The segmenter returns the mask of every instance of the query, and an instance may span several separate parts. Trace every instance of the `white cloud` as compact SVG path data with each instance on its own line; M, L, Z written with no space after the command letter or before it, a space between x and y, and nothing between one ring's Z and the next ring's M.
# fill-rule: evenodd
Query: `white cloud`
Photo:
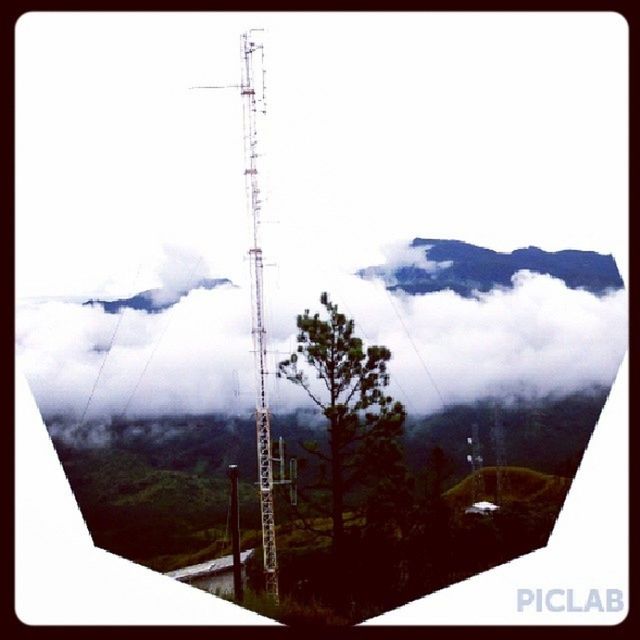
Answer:
M159 270L161 285L157 290L153 290L152 296L155 303L159 305L176 301L182 293L191 289L203 279L209 277L210 271L202 255L190 248L173 244L165 244L164 249L164 259Z
M298 277L284 275L267 301L267 325L272 368L295 347L295 316L306 308L320 310L319 293L326 289L346 314L355 318L358 332L368 343L386 344L392 351L390 391L412 411L432 411L442 406L432 379L446 402L462 402L489 395L566 393L596 384L611 385L627 345L627 295L621 290L599 297L584 291L570 289L553 277L522 271L514 276L514 289L497 289L471 300L446 291L420 296L388 293L379 281L366 281L348 274L305 270L306 286L301 290ZM250 297L247 288L223 287L209 291L197 289L160 315L125 309L113 347L107 359L88 416L106 413L121 414L127 405L129 414L249 410L254 403L254 375L250 325ZM17 355L42 412L82 412L105 355L104 348L108 345L119 318L100 309L56 301L47 303L24 303L17 308ZM270 393L274 411L309 405L303 390L270 375ZM239 398L235 395L236 378L240 389Z
M437 273L452 266L453 260L439 261L430 260L428 256L431 245L412 246L406 242L396 242L387 245L381 250L385 257L384 265L363 268L364 277L383 277L386 283L390 285L397 284L396 271L400 268L414 268L423 270L435 277Z

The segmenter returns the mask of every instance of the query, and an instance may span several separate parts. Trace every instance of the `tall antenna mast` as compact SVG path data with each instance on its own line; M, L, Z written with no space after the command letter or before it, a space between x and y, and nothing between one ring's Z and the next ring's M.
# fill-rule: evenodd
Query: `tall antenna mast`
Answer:
M240 87L243 104L245 175L248 211L252 218L253 232L253 243L249 251L251 268L252 292L252 330L256 376L256 428L264 560L265 588L268 595L278 602L278 583L273 492L270 419L266 386L267 360L266 332L264 318L263 281L263 259L259 241L260 214L262 203L258 181L258 123L266 113L264 74L264 55L263 44L256 35L263 30L251 30L241 35L241 58L242 66Z

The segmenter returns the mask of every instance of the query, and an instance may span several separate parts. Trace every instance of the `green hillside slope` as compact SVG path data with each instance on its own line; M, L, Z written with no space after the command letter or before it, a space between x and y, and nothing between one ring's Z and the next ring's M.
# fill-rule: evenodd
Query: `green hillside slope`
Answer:
M504 467L502 471L502 503L506 505L514 503L543 503L549 505L557 505L561 504L570 485L570 480L562 477L543 473L522 467ZM462 508L469 506L474 500L474 479L476 475L481 475L484 491L475 499L495 502L499 501L496 488L497 480L497 467L485 467L468 476L445 493L444 498L451 507Z

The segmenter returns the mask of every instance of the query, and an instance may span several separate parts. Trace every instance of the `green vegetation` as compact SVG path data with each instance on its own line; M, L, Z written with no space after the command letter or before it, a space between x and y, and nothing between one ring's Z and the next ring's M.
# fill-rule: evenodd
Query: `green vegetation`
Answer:
M561 505L569 480L521 468L506 468L509 486L504 507L491 517L464 516L464 509L471 501L472 477L467 477L442 494L433 493L441 479L431 477L425 486L417 484L410 507L405 512L403 522L392 521L388 527L353 512L345 512L345 556L338 566L331 551L332 518L313 518L307 530L301 520L286 519L282 503L278 511L277 537L282 605L274 612L261 594L263 576L262 571L261 535L255 487L248 483L241 485L242 548L258 548L247 567L250 590L244 605L288 624L352 624L529 551L545 544ZM187 473L153 468L139 456L126 451L67 451L61 456L91 533L97 545L163 572L204 561L231 552L226 534L228 482L222 479L198 477ZM481 469L489 494L495 469ZM340 602L336 600L336 580L343 580L343 592ZM251 526L251 510L256 516Z
M202 557L213 557L225 553L229 546L226 526L229 500L227 479L203 478L180 471L154 469L139 455L126 451L102 450L71 450L58 448L59 453L87 525L96 545L157 570L166 571L183 566L182 562ZM244 521L253 528L258 528L260 519L258 501L254 487L243 482L240 486L240 500Z
M168 571L231 553L227 525L229 498L226 465L240 460L241 547L258 549L247 566L250 590L245 606L290 624L352 624L545 545L606 396L600 391L534 402L524 401L501 407L509 467L504 467L502 508L490 516L465 515L464 510L473 500L473 482L466 459L469 424L478 423L483 457L488 465L494 464L490 430L494 415L490 403L457 406L430 417L408 417L400 451L406 451L408 490L399 509L393 481L387 487L363 482L348 495L343 511L345 552L339 564L332 555L331 492L308 489L317 479L318 466L300 467L300 484L329 515L306 513L304 520L287 506L286 490L276 494L276 511L281 607L273 613L261 595L262 562L259 502L255 484L255 423L251 417L197 416L124 421L108 426L109 446L89 448L80 435L73 447L60 437L53 440L93 539L98 546L159 571ZM311 414L273 416L274 432L287 438L288 454L301 456L306 452L297 442L317 441L319 451L328 451L327 431L315 425ZM490 465L476 472L482 476L485 492L477 498L496 502L496 469ZM336 599L336 581L341 580L341 597Z
M558 504L563 500L571 482L568 479L538 472L531 469L519 467L503 467L502 472L502 487L501 491L503 504L522 503L534 504L539 502L553 504ZM497 467L485 467L468 476L456 485L444 493L444 498L451 507L459 509L469 506L473 500L474 477L479 475L483 479L484 493L478 496L476 500L496 501Z
M296 517L306 520L314 515L325 514L332 520L332 543L334 559L340 567L344 561L346 523L344 513L347 507L366 515L366 523L375 519L393 521L399 510L408 503L409 486L400 441L406 414L403 406L384 392L390 381L387 366L392 354L386 347L375 345L365 348L362 340L355 335L355 323L342 314L324 291L319 298L327 319L321 319L319 312L311 315L308 309L297 317L297 352L279 364L278 374L304 390L309 398L319 407L326 420L326 447L321 447L317 441L301 443L302 449L316 459L316 478L307 490L299 487L298 492L304 507L296 511ZM323 382L317 390L310 382L309 373ZM338 578L335 588L339 592L344 582ZM356 492L360 501L348 500ZM325 505L330 502L330 511Z

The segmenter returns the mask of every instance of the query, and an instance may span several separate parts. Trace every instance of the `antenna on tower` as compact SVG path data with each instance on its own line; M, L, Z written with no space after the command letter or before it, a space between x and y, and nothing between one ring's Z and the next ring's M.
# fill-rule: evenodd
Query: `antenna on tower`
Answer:
M499 506L503 506L503 498L504 494L507 489L508 477L505 472L506 462L506 451L504 433L504 426L500 414L498 400L494 401L494 422L492 432L495 451L496 477L496 502Z
M293 457L289 458L289 476L287 479L286 469L285 442L283 438L279 436L278 443L278 453L277 457L272 457L272 462L279 463L279 475L277 480L273 480L273 485L289 485L289 490L290 502L292 506L297 506L297 458Z
M472 423L472 435L466 439L470 452L467 456L467 461L470 463L472 471L472 479L473 483L472 488L473 494L472 505L480 500L485 491L484 482L484 478L481 472L484 462L483 458L480 452L479 432L478 423Z

